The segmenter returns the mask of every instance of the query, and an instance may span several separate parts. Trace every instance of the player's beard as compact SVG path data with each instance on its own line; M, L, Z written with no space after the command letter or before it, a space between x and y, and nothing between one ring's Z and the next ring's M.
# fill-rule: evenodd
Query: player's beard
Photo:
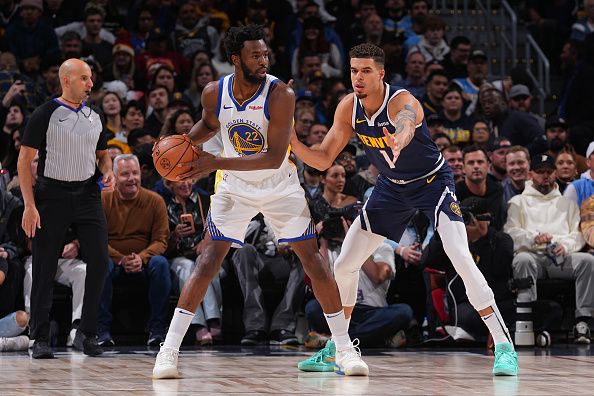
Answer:
M245 80L249 83L257 85L261 84L265 79L266 78L260 78L258 77L250 71L245 63L240 59L240 66Z
M356 93L355 91L355 95L356 95L358 99L364 99L369 95L366 93Z

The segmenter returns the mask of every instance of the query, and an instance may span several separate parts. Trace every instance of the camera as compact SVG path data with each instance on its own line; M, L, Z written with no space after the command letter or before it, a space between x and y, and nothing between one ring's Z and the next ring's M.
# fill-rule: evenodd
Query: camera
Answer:
M520 290L530 289L534 284L534 279L531 277L527 277L523 278L513 278L508 281L508 286L510 291L515 292L519 291Z
M342 219L345 219L352 222L356 217L361 209L362 203L358 201L356 203L340 208L330 208L326 213L322 221L323 229L320 235L328 239L337 238L341 238L345 236L345 232Z
M466 206L460 205L460 209L462 213L463 220L465 225L469 225L474 223L474 221L491 221L493 216L489 213L485 213L477 214L474 205Z
M345 232L342 221L343 215L340 213L333 211L329 211L324 217L323 222L322 220L323 228L320 235L328 239L340 238L345 236Z

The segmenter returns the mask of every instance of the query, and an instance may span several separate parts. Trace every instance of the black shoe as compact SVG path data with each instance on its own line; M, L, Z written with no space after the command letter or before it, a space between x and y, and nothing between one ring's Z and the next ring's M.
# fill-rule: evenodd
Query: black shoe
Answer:
M267 339L265 331L256 330L252 330L247 332L244 336L241 341L241 346L251 346L262 345L267 343Z
M109 331L100 331L98 335L98 345L104 347L111 347L115 346L115 343Z
M271 345L299 345L299 341L293 332L283 329L271 330L269 337Z
M86 336L81 330L77 330L75 338L73 342L73 347L77 350L82 351L86 355L94 357L103 354L103 349L99 346L96 335Z
M35 359L53 359L54 355L52 349L49 345L47 341L41 340L36 340L33 346L32 357Z
M148 347L149 346L160 346L160 344L164 342L165 338L162 333L156 333L150 332L149 334L149 338L147 342Z

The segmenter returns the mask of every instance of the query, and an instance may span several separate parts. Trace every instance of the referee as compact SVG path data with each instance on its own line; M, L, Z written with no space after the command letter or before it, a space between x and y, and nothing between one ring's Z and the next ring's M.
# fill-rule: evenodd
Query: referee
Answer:
M106 219L101 204L97 167L102 174L104 189L108 191L113 189L114 179L111 160L107 151L106 139L100 116L85 103L93 86L90 67L83 61L76 59L68 59L60 67L59 72L62 94L59 98L48 101L33 112L25 129L18 161L18 172L25 206L22 222L22 226L27 236L32 238L33 272L31 299L31 338L35 339L32 358L53 358L53 352L49 345L49 317L53 296L53 283L66 232L70 226L75 229L79 240L82 259L87 265L82 315L73 346L91 357L103 353L96 340L98 308L108 264ZM39 152L38 175L34 192L32 185L31 162Z

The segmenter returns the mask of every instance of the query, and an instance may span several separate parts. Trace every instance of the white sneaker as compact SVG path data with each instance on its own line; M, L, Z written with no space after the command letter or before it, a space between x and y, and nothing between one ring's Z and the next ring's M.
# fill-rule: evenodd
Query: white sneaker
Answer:
M361 353L358 347L359 343L359 339L356 339L351 342L351 346L345 350L337 350L335 360L337 374L349 376L369 376L369 369L366 363L361 358Z
M461 340L476 341L476 339L462 328L453 326L445 325L447 326L444 326L445 331L455 340Z
M16 337L0 337L0 351L18 351L27 350L29 346L29 340L28 336L23 335Z
M155 365L153 369L153 374L152 378L156 379L179 378L180 376L177 367L179 351L169 347L164 347L162 343L159 353L157 355Z
M76 334L77 330L76 328L72 328L67 338L66 343L66 347L72 347Z

